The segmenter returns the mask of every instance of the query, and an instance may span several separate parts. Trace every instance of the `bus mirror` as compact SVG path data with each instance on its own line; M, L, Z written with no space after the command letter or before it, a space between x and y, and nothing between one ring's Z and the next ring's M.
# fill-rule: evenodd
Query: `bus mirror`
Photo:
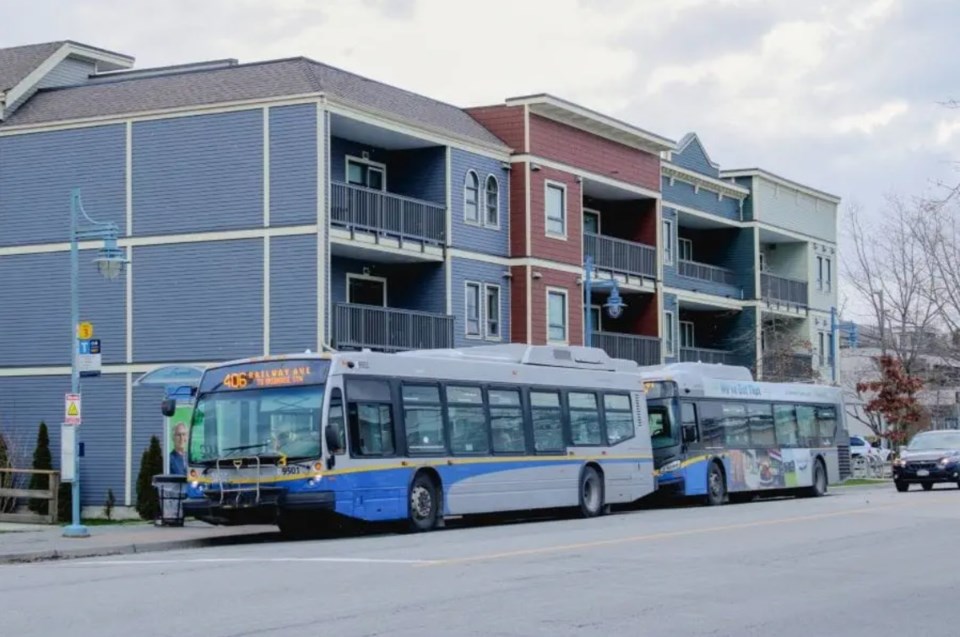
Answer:
M336 429L333 425L327 425L325 429L325 441L328 450L331 454L339 450L340 441L338 433Z
M682 429L683 443L691 443L696 442L697 436L696 427L692 425L685 425Z
M163 415L167 417L171 417L175 414L176 408L176 399L171 398L167 398L162 401L161 406L161 411Z

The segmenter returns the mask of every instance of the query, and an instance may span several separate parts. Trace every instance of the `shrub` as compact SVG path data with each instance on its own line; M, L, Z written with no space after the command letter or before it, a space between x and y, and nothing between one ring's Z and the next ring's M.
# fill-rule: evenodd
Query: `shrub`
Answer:
M48 430L45 422L40 422L36 446L33 456L33 469L47 471L52 470L52 460ZM49 474L32 474L28 488L32 490L44 490L49 489ZM49 510L49 501L41 499L30 499L29 506L30 510L41 515L46 515Z
M158 517L160 510L159 498L156 489L152 484L152 477L163 473L163 456L159 440L156 436L152 436L148 448L143 452L137 481L136 494L137 500L136 507L139 514L144 520L153 520Z

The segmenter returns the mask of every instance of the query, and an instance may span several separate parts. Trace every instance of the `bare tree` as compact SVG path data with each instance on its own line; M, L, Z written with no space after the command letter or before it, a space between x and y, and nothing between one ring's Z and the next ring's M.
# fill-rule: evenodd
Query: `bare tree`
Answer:
M924 213L925 205L908 206L900 197L887 196L887 207L867 221L857 204L852 205L847 216L849 237L853 248L852 254L842 261L845 275L855 294L871 309L880 333L880 349L884 355L890 349L908 374L919 370L921 353L930 345L929 340L940 323L943 305L937 292L937 282L928 254L928 231L917 231L918 226L927 227L931 224Z

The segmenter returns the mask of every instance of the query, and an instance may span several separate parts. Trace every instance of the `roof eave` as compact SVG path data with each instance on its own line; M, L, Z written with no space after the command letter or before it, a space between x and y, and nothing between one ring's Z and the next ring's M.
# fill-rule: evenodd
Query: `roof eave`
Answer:
M742 199L746 198L750 193L749 189L733 183L723 181L682 167L667 161L662 161L662 172L667 176L674 176L684 181L693 182L697 182L704 188L715 191L733 198Z
M527 106L530 112L640 150L659 155L661 152L675 150L676 142L605 115L548 94L540 94L506 99L506 106Z
M807 193L814 196L838 205L842 202L842 198L838 195L826 192L780 176L760 168L742 168L740 169L734 169L722 170L720 173L721 178L752 177L760 177L796 190Z

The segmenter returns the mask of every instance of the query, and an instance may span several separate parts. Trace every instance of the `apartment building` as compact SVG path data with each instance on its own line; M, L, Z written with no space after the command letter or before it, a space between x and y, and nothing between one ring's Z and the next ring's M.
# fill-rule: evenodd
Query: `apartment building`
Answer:
M83 380L82 503L97 508L111 488L121 504L131 505L140 455L152 436L163 434L159 389L133 386L139 375L168 364L203 364L239 357L332 348L394 351L505 342L590 344L646 365L681 359L748 364L763 373L764 326L786 322L790 332L816 341L835 302L836 198L758 170L720 171L694 134L676 141L543 93L466 110L303 58L241 64L233 58L138 71L131 56L69 41L0 49L0 284L4 295L0 308L0 433L31 452L39 422L47 422L56 451L65 393L70 389L70 191L79 187L89 217L118 224L128 265L121 278L104 281L90 261L99 245L81 243L80 312L102 343L103 375ZM613 288L625 304L619 313L609 311ZM593 263L589 299L584 263Z

